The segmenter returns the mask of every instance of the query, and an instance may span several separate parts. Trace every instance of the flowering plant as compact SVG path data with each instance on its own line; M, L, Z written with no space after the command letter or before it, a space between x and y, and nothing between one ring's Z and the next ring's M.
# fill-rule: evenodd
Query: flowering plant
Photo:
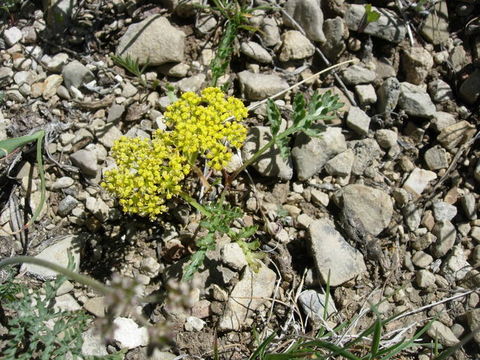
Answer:
M181 196L191 204L193 200L183 190L182 182L190 173L192 169L201 174L196 164L199 158L207 158L207 165L216 170L221 170L228 164L232 155L232 148L240 148L245 140L247 131L240 122L247 117L248 112L241 100L231 97L226 98L224 93L220 89L211 87L203 90L200 96L192 92L185 92L178 100L166 108L165 117L170 131L156 130L151 139L122 137L112 146L111 155L118 166L105 172L102 186L118 197L124 211L154 218L168 209L164 202L175 196Z

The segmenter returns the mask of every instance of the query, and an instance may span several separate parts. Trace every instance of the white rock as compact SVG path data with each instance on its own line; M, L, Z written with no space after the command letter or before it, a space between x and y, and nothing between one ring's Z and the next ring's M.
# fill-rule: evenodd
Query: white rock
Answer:
M147 328L143 327L139 327L133 320L128 318L118 317L113 322L115 326L113 336L114 340L120 344L118 345L122 348L133 349L140 346L146 346L149 340Z
M56 297L54 303L54 307L55 311L74 311L81 310L81 307L72 295L68 294L64 294Z
M240 270L244 268L248 264L243 251L239 245L235 242L229 243L224 245L221 250L221 257L224 264L230 267L235 270Z
M104 338L95 328L91 328L82 334L83 341L82 348L82 354L85 356L100 356L102 357L108 354L105 343Z
M408 49L403 52L402 61L403 68L407 81L413 84L418 85L422 84L426 78L432 68L434 63L433 58L428 50L427 50L422 46L417 46Z
M44 86L42 95L44 99L48 99L56 95L58 87L62 84L63 80L63 77L59 75L51 75L46 78L44 82Z
M456 206L450 204L443 201L438 201L433 204L433 213L436 221L449 221L453 219L456 215L457 214L457 210Z
M364 111L357 107L352 106L347 116L346 123L347 126L356 133L361 136L368 135L368 132L371 119Z
M245 97L249 100L262 100L288 88L289 86L287 82L279 76L274 74L256 74L249 71L243 71L238 74L241 89Z
M421 288L429 288L435 285L435 275L429 271L423 269L416 272L416 281L417 285Z
M328 161L325 165L325 169L330 175L339 176L345 177L350 175L353 164L355 157L353 150L347 148L347 150L337 155Z
M16 27L10 27L4 31L3 36L7 45L10 47L14 45L22 39L23 35L20 29Z
M248 41L241 44L240 51L247 56L258 62L263 64L267 63L271 63L273 61L272 57L269 52L265 49L259 44L252 41Z
M276 273L262 264L258 272L253 272L247 267L240 281L236 284L231 293L224 312L219 322L218 327L219 331L233 330L238 331L253 314L253 312L266 302L268 298L272 295L275 286L276 278Z
M195 331L201 331L204 327L206 323L206 322L198 318L193 316L189 316L188 318L187 316L186 322L184 326L186 331L192 332Z
M398 139L398 135L395 131L387 129L378 129L375 134L375 138L380 146L381 147L385 149L389 149L396 145Z
M41 60L41 63L46 67L48 71L52 72L57 73L61 72L68 61L68 54L64 53L59 53L51 57L48 55L44 55Z
M427 333L432 339L436 339L441 344L448 347L456 345L460 341L453 333L451 329L442 323L438 321L433 321L430 327L427 331Z
M285 6L285 10L305 31L309 39L322 43L326 41L323 31L323 21L324 19L320 0L288 0ZM284 15L284 23L292 28L296 28L290 19Z
M355 92L359 100L360 104L364 105L368 105L376 103L377 99L377 95L375 91L375 89L372 84L368 84L364 85L356 85L355 88Z
M280 61L285 62L292 60L299 60L307 58L311 56L315 53L315 48L311 42L300 32L295 30L291 30L286 32L282 36L282 41L283 43L280 51L279 58Z
M120 40L115 55L124 57L128 56L139 61L140 65L148 64L152 66L161 65L170 62L181 62L184 60L185 42L185 33L172 26L167 18L156 15L152 15L141 22L130 25L125 33Z
M319 219L311 223L308 230L309 236L309 244L314 261L315 267L325 283L330 279L330 286L338 286L360 274L367 270L361 253L349 245L337 230L331 222L326 219Z
M429 183L437 178L437 176L434 172L418 168L415 168L410 174L403 186L404 189L410 192L417 197L420 196L425 189L429 184Z
M79 272L80 256L80 249L82 248L83 240L83 236L68 235L55 244L48 247L37 255L34 257L39 259L46 260L63 267L67 267L68 263L68 252L71 252L75 265L72 271ZM56 277L57 273L54 271L38 265L24 263L21 268L21 270L40 278L45 279L51 279Z

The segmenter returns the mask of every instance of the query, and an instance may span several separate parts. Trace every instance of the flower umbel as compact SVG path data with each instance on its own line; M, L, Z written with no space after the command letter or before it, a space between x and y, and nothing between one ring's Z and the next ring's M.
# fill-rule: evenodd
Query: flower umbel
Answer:
M194 163L198 156L207 157L209 166L216 170L220 170L227 165L231 158L232 154L229 147L239 148L245 140L247 131L245 127L238 123L248 116L248 111L241 100L231 97L226 98L223 92L217 88L210 87L203 90L200 96L192 92L185 92L179 100L167 107L165 114L167 124L174 129L173 134L177 148Z
M151 139L122 137L116 141L110 152L117 166L105 172L102 186L118 197L124 211L154 218L168 209L164 202L183 192L182 182L196 164L196 160L200 157L208 159L207 164L215 170L220 170L227 165L232 156L231 147L240 148L246 137L246 128L238 122L247 117L248 111L241 101L233 97L226 98L223 92L217 88L206 88L199 96L191 92L184 93L180 99L168 107L165 116L171 131L156 130Z

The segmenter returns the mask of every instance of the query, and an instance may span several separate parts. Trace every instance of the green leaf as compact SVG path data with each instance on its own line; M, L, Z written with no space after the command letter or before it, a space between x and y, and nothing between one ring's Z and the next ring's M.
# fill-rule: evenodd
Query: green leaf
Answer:
M293 107L294 112L293 116L294 126L297 127L301 127L301 121L305 119L306 114L305 109L305 100L303 94L299 93L297 93L294 98Z
M365 20L367 24L370 23L378 21L380 17L380 13L376 11L372 10L372 5L370 4L365 4L365 12L366 20Z
M213 233L208 233L208 234L201 238L196 241L196 244L200 249L205 250L211 250L215 248L215 238Z
M204 250L198 250L193 254L192 254L190 262L187 266L184 272L182 279L184 281L189 281L202 265L206 256L206 251Z
M267 104L267 116L273 136L276 136L279 132L281 124L281 115L279 110L277 106L272 99L268 99Z
M282 158L283 159L287 161L290 155L290 149L288 145L289 141L289 139L288 137L284 137L276 140L275 144L277 145L279 151Z

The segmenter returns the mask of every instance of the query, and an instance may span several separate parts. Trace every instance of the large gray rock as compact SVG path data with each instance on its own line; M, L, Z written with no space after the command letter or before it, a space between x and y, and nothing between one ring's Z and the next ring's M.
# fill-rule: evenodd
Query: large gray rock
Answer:
M251 41L246 41L241 44L240 51L247 56L252 59L260 63L270 63L273 61L272 57L269 52L265 49L259 44L255 42Z
M286 90L289 86L287 82L279 76L274 74L258 74L247 71L243 71L238 74L241 89L246 99L251 100L263 100L281 91Z
M279 61L286 62L292 60L299 60L307 58L311 56L315 53L315 48L311 42L300 32L295 30L291 30L286 32L282 35L282 41L283 43L279 55Z
M447 4L445 0L437 1L430 10L427 17L423 23L420 29L421 35L425 37L431 43L436 45L441 44L446 45L450 37L448 29L449 18Z
M396 77L390 77L384 81L377 91L378 102L377 103L377 111L380 113L389 113L393 111L397 106L400 94L400 83Z
M73 271L78 272L80 267L80 252L85 238L81 235L69 235L54 244L46 248L34 257L39 259L46 260L60 266L64 267L68 267L68 251L72 254L74 265ZM24 263L21 268L21 271L24 271L37 277L43 279L52 279L57 276L57 272L38 265Z
M355 85L369 83L374 81L376 77L376 73L373 71L359 64L355 64L347 68L342 74L343 79L347 84L351 85Z
M313 138L301 133L296 136L295 140L295 144L292 150L292 154L295 164L299 180L305 180L313 176L322 170L327 161L334 157L336 155L348 149L343 135L340 128L329 127L318 137Z
M345 39L347 33L345 23L341 17L337 16L336 18L330 19L325 20L323 27L325 37L329 40L320 45L320 46L326 57L332 60L336 59L345 51L346 47L344 39Z
M345 15L345 21L349 29L354 31L361 32L395 43L401 42L404 38L406 34L406 28L404 22L392 11L382 8L377 8L372 6L372 11L376 11L380 14L380 18L377 21L369 23L365 26L364 16L365 16L365 5L357 5L351 4Z
M293 170L291 156L287 160L283 159L277 146L275 145L268 150L252 165L261 175L269 177L277 177L283 180L290 180L293 175ZM272 136L270 128L265 126L256 126L249 129L249 134L242 148L242 156L245 160L251 158L256 152L270 141Z
M375 236L382 232L389 224L391 220L393 212L393 203L391 198L388 194L381 190L358 184L352 184L345 187L340 191L342 211L347 218L353 218L348 222L352 224L359 222L367 232Z
M247 267L240 281L236 284L231 293L227 302L225 310L219 322L218 327L220 331L232 330L236 331L240 330L245 323L255 310L267 301L272 294L275 286L276 277L276 273L262 264L258 272L254 272Z
M95 177L99 171L99 167L97 161L97 156L94 151L82 149L70 155L71 160L73 165L79 168L82 173L89 176Z
M346 120L346 125L352 130L360 136L364 136L368 135L369 128L371 119L363 110L358 107L351 107Z
M298 296L298 301L302 309L309 319L310 319L316 324L322 324L322 320L326 320L330 318L337 312L333 299L330 297L327 304L326 295L318 292L314 290L305 290Z
M379 160L383 153L378 144L374 139L368 139L349 141L347 147L352 149L355 155L355 160L352 166L352 173L356 175L362 175L366 169L372 166Z
M153 66L160 65L170 62L180 62L184 60L185 38L185 34L171 25L167 18L157 15L153 15L138 23L130 25L126 32L121 38L115 54L122 57L130 56L133 59L138 60L141 65L149 64Z
M427 331L428 336L436 340L441 344L448 347L456 345L460 341L454 334L451 329L442 323L438 321L433 321L430 327Z
M477 308L466 313L467 322L471 331L472 332L479 329L480 327L480 308ZM480 346L480 332L476 331L478 332L474 334L474 339Z
M455 228L453 224L449 221L443 222L437 222L432 230L433 235L437 236L437 240L432 249L432 254L437 258L443 257L445 255L450 251L455 243L457 233Z
M72 86L78 89L83 85L95 79L95 77L93 74L88 68L78 61L75 60L65 66L62 71L62 74L65 86L68 90Z
M319 219L311 223L308 230L309 234L309 245L314 261L315 266L325 284L329 278L329 286L338 286L367 270L361 253L349 245L328 219Z
M326 41L323 31L323 22L324 16L321 7L321 0L288 0L285 6L285 10L304 30L310 40L322 43ZM284 16L284 24L293 28L297 28L287 16Z
M422 84L426 78L428 74L432 68L434 63L433 58L429 51L422 46L417 46L405 50L402 56L402 64L404 73L407 81L413 84L418 85Z
M432 118L436 112L436 108L427 92L420 87L407 82L402 82L400 88L400 95L398 103L399 107L411 116L423 118Z

